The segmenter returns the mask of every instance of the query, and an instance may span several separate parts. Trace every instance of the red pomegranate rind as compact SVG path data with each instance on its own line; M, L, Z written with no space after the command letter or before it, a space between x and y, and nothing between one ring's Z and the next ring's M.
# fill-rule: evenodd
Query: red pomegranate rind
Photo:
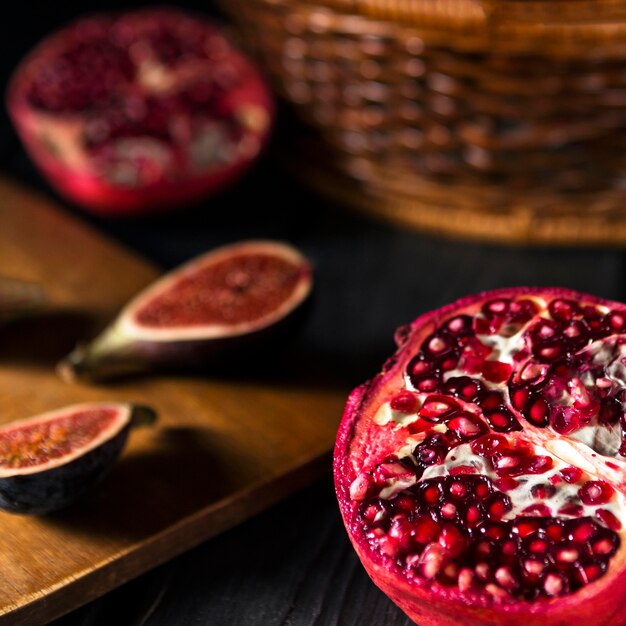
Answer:
M16 70L7 93L8 111L29 153L59 192L86 208L108 214L134 213L191 201L223 188L243 173L257 157L268 139L275 110L271 93L257 69L208 20L169 9L149 9L118 15L100 15L79 20L41 42Z
M335 479L340 508L353 545L372 579L421 626L457 624L566 624L583 618L591 624L616 624L626 620L621 587L624 583L624 463L621 413L615 409L626 385L622 361L626 356L621 339L626 306L565 289L512 289L479 294L423 316L402 332L402 345L381 374L351 394L338 434L335 452Z
M83 409L54 417L48 420L24 425L11 426L0 430L0 470L19 470L40 465L43 460L49 462L65 457L73 451L79 449L84 450L98 437L119 423L120 411L113 407Z
M164 292L156 295L135 313L135 321L144 327L155 328L170 328L239 323L249 323L269 315L290 298L302 280L303 266L291 259L280 258L273 255L250 251L237 256L225 259L216 263L187 272L177 282Z

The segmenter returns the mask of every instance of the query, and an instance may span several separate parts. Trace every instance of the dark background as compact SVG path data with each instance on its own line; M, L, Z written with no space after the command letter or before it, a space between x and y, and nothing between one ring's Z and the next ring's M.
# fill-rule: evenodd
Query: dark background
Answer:
M140 252L167 269L214 246L247 237L287 239L299 247L314 261L316 272L315 308L295 348L322 373L348 389L374 374L393 349L393 330L425 311L472 292L521 284L566 286L617 300L625 300L624 253L616 249L539 249L509 248L451 241L409 231L364 218L332 204L292 180L274 158L285 148L276 140L265 158L236 188L191 209L156 218L116 221L91 218L61 200L64 209ZM237 528L58 621L55 626L207 624L217 626L293 626L408 625L408 620L371 584L349 546L334 499L329 465L325 480ZM25 52L45 34L85 11L138 7L147 3L49 2L29 5L14 1L0 28L0 85L3 89L14 66ZM55 198L23 153L3 108L0 114L0 165L3 173ZM277 131L297 132L298 127L287 109L282 109ZM219 15L210 3L181 2L176 5Z

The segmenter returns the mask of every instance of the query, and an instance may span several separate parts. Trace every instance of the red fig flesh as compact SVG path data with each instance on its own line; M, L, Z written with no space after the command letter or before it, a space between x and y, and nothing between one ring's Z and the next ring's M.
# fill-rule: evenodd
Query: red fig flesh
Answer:
M626 548L623 544L626 515L626 305L567 290L521 288L500 290L469 297L420 317L396 336L402 339L397 352L377 377L351 393L338 433L334 461L336 489L343 520L357 553L374 582L420 626L564 625L581 621L590 626L626 624Z
M247 241L221 247L197 258L166 275L141 293L125 307L113 324L87 346L80 346L61 363L59 370L64 378L103 378L164 365L171 366L209 363L272 339L272 331L285 324L309 295L312 285L311 265L296 249L284 243L269 241Z
M147 407L110 403L90 403L70 406L33 417L8 423L0 427L0 509L15 513L45 513L66 507L90 490L107 472L123 448L131 425L154 422L155 413Z
M7 94L8 112L31 157L58 191L81 206L106 215L123 215L145 212L202 198L234 181L257 159L268 138L275 109L269 89L253 64L225 38L216 25L200 17L161 7L114 15L99 15L81 19L43 40L17 68Z

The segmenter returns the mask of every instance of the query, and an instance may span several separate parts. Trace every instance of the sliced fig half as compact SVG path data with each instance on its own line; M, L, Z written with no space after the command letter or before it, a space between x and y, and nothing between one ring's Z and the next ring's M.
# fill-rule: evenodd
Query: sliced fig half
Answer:
M131 426L152 423L156 418L154 411L146 406L108 403L91 403L74 405L0 426L0 509L14 513L43 514L66 507L90 490L108 471L124 447Z
M18 279L6 277L0 277L0 322L8 321L28 314L36 310L41 307L45 299L44 290L39 284Z
M112 325L88 345L77 347L59 366L59 374L68 381L78 378L97 379L140 371L159 366L178 366L213 363L218 359L226 359L278 336L274 331L285 328L288 321L309 295L312 287L312 266L298 250L284 243L269 241L245 241L215 249L171 272L143 291L124 308Z
M351 394L337 436L334 463L336 488L341 512L351 541L372 580L420 626L511 626L583 624L590 626L626 625L626 416L626 305L567 290L521 288L500 290L469 297L422 316L398 333L399 349L380 374Z

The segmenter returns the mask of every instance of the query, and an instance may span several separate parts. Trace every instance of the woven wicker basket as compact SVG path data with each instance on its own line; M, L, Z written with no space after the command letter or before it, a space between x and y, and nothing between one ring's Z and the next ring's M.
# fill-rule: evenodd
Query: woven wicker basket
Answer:
M325 0L322 5L309 0L223 0L223 7L241 27L245 40L256 48L280 93L295 105L297 111L315 129L320 145L298 146L300 174L331 195L359 208L425 229L458 236L513 243L625 244L626 236L626 0L484 0L482 4L476 0Z

